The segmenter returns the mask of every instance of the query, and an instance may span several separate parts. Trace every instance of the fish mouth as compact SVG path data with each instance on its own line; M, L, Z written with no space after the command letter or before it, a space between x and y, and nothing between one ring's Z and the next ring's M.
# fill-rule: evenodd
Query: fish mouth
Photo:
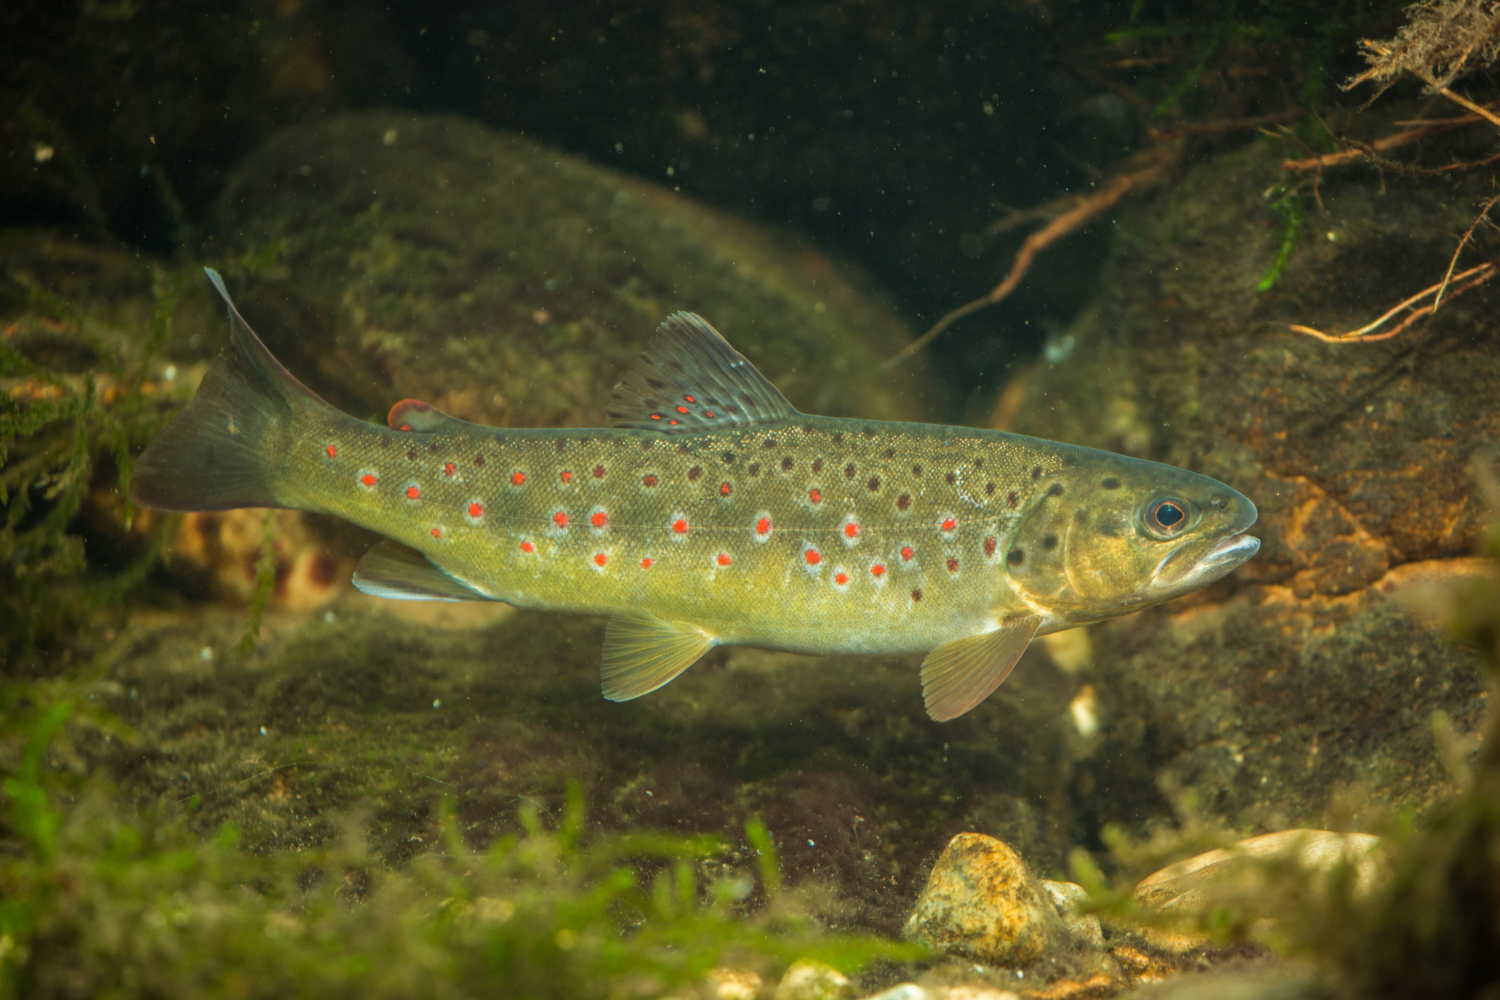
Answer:
M1174 552L1158 566L1153 582L1164 589L1180 594L1200 588L1225 576L1257 554L1261 546L1261 539L1242 533L1225 537L1206 553L1182 576L1165 583L1161 579L1163 572L1182 551Z

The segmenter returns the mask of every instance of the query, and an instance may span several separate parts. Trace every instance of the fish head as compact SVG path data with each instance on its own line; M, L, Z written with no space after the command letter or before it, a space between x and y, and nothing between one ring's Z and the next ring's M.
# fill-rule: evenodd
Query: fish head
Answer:
M1170 466L1111 454L1094 453L1089 461L1072 463L1042 490L1013 534L1004 563L1012 590L1062 628L1112 618L1189 593L1227 575L1259 551L1259 540L1243 533L1257 520L1257 508L1247 497L1215 479Z

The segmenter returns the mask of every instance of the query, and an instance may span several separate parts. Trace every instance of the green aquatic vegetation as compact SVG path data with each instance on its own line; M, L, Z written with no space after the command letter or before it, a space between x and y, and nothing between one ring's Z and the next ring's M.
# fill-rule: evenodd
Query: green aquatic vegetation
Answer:
M38 284L22 285L28 324L42 324L89 355L88 369L79 375L46 360L48 351L25 351L9 337L0 337L0 377L12 391L0 392L0 617L6 623L0 635L13 652L31 649L48 636L57 636L82 612L116 600L138 584L158 556L160 531L148 538L143 554L121 570L106 576L88 565L75 521L101 469L113 467L122 496L133 465L132 455L166 420L157 401L146 391L147 373L166 342L183 283L180 273L158 268L153 288L154 308L147 330L134 332L129 353L99 335L94 323L72 304ZM59 587L89 574L88 587Z
M717 838L636 831L601 835L588 829L581 790L574 784L558 824L549 830L532 807L520 810L523 833L475 850L460 833L452 802L444 803L441 844L399 871L382 868L351 831L333 847L283 856L246 852L231 824L205 840L189 833L183 816L162 808L124 816L110 804L105 789L51 766L90 719L82 687L56 682L49 686L12 685L0 699L0 998L90 995L340 997L653 997L699 981L723 965L774 975L796 958L811 957L852 973L873 960L915 959L917 949L871 937L825 933L811 915L809 897L780 887L774 844L762 825L752 821L746 834L759 853L759 881L748 872L715 879L705 874L723 850Z
M1272 263L1257 285L1257 291L1264 292L1274 287L1284 275L1293 252L1304 221L1301 191L1295 186L1278 185L1270 194L1270 206L1281 218L1283 223L1281 237Z

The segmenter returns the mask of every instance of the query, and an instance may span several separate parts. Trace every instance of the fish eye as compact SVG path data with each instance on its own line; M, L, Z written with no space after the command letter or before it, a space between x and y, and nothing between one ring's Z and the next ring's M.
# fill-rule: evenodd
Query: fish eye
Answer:
M1154 501L1145 512L1146 526L1154 533L1169 536L1175 535L1185 528L1188 520L1187 506L1185 502L1173 497L1168 497Z

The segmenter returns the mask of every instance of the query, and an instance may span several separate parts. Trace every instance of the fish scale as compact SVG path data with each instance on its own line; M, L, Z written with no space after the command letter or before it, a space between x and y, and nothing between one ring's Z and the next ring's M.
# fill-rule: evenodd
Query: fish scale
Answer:
M926 652L921 678L929 715L945 721L973 708L1001 683L1034 636L1129 613L1216 580L1254 554L1260 543L1242 533L1257 516L1251 501L1216 480L1156 463L997 431L803 415L701 318L679 312L665 322L608 403L609 428L497 429L456 420L415 399L395 404L384 428L341 414L316 396L276 362L233 306L218 274L208 273L229 307L232 337L188 406L142 454L130 487L136 503L175 511L273 505L333 514L386 536L360 563L353 583L368 594L401 599L499 600L523 607L610 616L601 671L605 697L628 701L669 682L715 645L750 645L810 654Z

